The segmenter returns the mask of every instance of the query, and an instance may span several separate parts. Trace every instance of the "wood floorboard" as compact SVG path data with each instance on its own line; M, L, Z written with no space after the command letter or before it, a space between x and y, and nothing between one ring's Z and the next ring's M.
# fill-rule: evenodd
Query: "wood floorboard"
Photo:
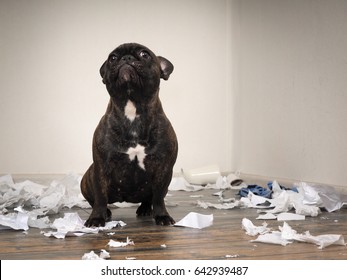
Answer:
M105 248L110 254L112 259L123 260L130 257L140 260L151 260L190 259L194 260L205 259L224 260L228 259L253 260L347 260L347 246L330 246L320 250L313 244L295 242L286 246L257 243L249 242L256 237L247 236L241 226L242 218L246 217L257 225L261 225L263 221L254 219L259 215L255 209L237 209L227 210L205 209L196 206L197 199L217 203L217 198L210 195L216 191L204 190L193 194L203 195L202 199L189 197L193 193L181 192L171 192L166 200L179 205L167 207L170 213L176 222L190 212L195 212L214 215L214 221L212 226L201 230L179 227L169 227L157 226L150 217L137 218L135 214L137 207L112 209L114 220L123 220L127 226L96 234L90 234L79 237L67 237L63 239L57 239L53 237L46 237L42 234L40 229L31 228L26 234L21 231L7 230L0 231L0 260L26 259L39 260L69 260L75 259L80 260L84 254L93 250L96 254ZM345 208L333 213L323 212L317 217L308 217L303 221L288 221L289 225L300 233L308 231L313 235L328 234L342 234L347 240L347 209ZM124 242L128 236L136 245L119 248L110 248L107 244L110 239ZM78 212L82 219L87 219L91 209L72 208L74 209L65 209L56 217L61 216L65 212ZM266 222L273 229L277 229L281 222L271 220ZM106 234L110 232L116 232L111 236ZM227 254L235 258L226 258Z

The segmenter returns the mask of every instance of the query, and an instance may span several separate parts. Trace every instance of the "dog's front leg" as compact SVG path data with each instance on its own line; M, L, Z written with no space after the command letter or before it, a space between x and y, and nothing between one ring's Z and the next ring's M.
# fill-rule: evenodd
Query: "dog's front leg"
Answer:
M103 169L99 166L94 165L92 169L88 170L89 174L88 173L85 175L86 179L83 183L89 185L85 187L90 190L93 195L88 200L92 207L92 212L90 216L86 222L85 221L85 226L90 227L94 226L97 227L101 226L105 226L105 222L111 218L111 211L107 208L108 200L108 190L110 182L109 177L105 173Z
M153 184L153 197L152 201L153 205L153 218L154 218L157 225L166 225L164 226L175 224L175 223L174 219L170 216L166 208L165 204L164 199L167 193L169 184L170 184L172 176L172 172L171 171L171 175L166 176L166 178L161 177L163 176L158 176L154 183Z

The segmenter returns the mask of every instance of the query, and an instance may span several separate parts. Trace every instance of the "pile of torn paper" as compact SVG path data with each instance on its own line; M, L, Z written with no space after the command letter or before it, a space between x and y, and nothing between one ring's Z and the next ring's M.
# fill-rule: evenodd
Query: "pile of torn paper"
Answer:
M51 228L57 231L52 231L46 232L42 231L41 233L48 237L52 236L59 239L64 238L67 236L74 236L78 237L87 234L93 234L97 233L101 231L109 230L118 227L122 227L126 225L123 221L111 221L106 223L104 227L92 227L92 228L84 226L84 222L77 213L65 213L63 218L58 218L52 223Z
M53 180L49 186L38 184L28 180L18 183L14 183L12 176L8 175L0 177L0 226L18 229L26 230L30 227L43 228L48 228L52 226L47 215L58 213L64 207L72 208L74 206L83 207L81 208L90 207L84 199L80 191L80 184L81 176L74 174L69 174L60 180Z
M12 209L19 206L34 208L36 213L39 215L58 213L62 207L66 207L70 208L74 206L87 207L88 205L81 194L80 187L81 176L70 173L60 180L53 180L49 186L42 185L28 180L15 184L11 175L7 175L0 177L0 209L2 213L6 213L6 209Z
M245 233L251 236L255 236L258 235L257 239L250 241L253 242L259 242L264 243L277 244L285 246L296 241L316 244L320 250L328 246L333 245L341 245L345 246L346 244L342 235L332 234L327 234L323 235L313 236L308 231L302 234L297 233L297 231L293 229L284 221L283 226L279 226L279 231L273 231L267 227L267 223L265 222L260 226L255 226L249 219L245 218L242 221L242 228L247 232Z
M71 208L75 206L82 208L88 208L90 207L83 197L80 191L80 186L81 176L72 173L59 180L55 180L48 186L35 183L27 180L19 183L15 183L10 175L0 176L0 209L2 214L0 216L0 229L6 229L10 228L18 230L28 230L30 227L43 229L50 228L55 231L40 232L48 237L52 236L56 238L65 238L65 236L81 236L85 234L97 233L100 231L109 230L116 227L122 227L126 224L121 221L113 221L106 223L105 227L89 228L84 226L84 221L79 217L78 213L65 213L63 218L56 218L52 223L49 218L49 214L57 214L64 207Z
M252 192L252 189L248 189L247 185L243 184L235 187L231 185L226 177L220 177L215 184L209 184L205 186L192 186L182 178L173 181L172 190L184 190L188 191L204 189L218 189L222 191L213 194L219 197L218 203L205 202L200 200L197 201L197 205L203 208L212 208L225 210L237 207L255 208L260 209L257 211L266 213L257 218L262 219L295 220L301 220L308 216L316 216L320 213L320 209L323 208L330 212L338 210L347 204L347 197L340 194L332 187L313 186L304 182L296 183L293 189L284 188L275 181L271 182L271 190L265 189L262 193L265 195L258 195ZM233 198L224 198L224 192L229 189L239 189L239 194L243 190L247 189L246 196L239 199ZM287 212L294 210L295 214ZM259 192L259 188L256 190Z
M261 214L257 219L276 219L281 221L305 219L305 216L318 216L322 207L330 212L340 209L347 201L346 197L339 194L332 187L316 187L302 182L295 185L295 191L282 187L275 181L271 183L271 190L266 189L263 191L257 187L257 194L253 193L251 188L233 173L226 176L219 176L215 182L203 186L190 184L182 177L174 177L169 187L169 191L186 191L193 192L208 189L214 189L219 190L213 195L218 197L218 202L214 203L198 200L197 205L203 208L214 208L223 210L235 208L257 208ZM73 222L77 229L68 229L69 220L72 216L66 216L52 223L47 215L58 213L64 207L71 208L75 206L85 208L90 207L83 197L80 191L81 176L74 174L69 174L60 180L55 180L47 186L28 181L15 183L10 175L0 176L0 228L9 228L26 230L30 227L42 228L52 228L58 231L54 233L46 233L46 236L53 236L61 238L74 232L78 235L87 230L83 229L83 223L78 221L79 217L75 217ZM226 193L231 190L239 190L239 192L247 195L238 199L234 197L225 198ZM58 221L66 223L64 231L57 227ZM211 225L211 221L207 221L207 225Z

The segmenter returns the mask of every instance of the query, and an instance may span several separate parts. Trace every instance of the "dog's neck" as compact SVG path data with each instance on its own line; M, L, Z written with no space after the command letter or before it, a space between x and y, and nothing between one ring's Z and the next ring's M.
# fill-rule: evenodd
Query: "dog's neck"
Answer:
M131 122L138 118L151 118L163 112L162 106L158 95L156 95L150 99L146 101L143 100L139 101L135 100L131 97L127 98L122 98L122 99L111 97L108 108L106 113L112 113L113 112L118 115L122 115Z
M136 117L138 116L137 114L137 110L135 104L130 100L128 100L124 108L124 113L125 117L129 119L131 123L132 122L133 122Z

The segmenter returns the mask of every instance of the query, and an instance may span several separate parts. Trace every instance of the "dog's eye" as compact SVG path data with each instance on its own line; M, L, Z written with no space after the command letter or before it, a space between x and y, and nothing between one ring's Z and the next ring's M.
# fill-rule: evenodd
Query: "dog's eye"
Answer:
M140 57L147 59L151 58L150 57L150 54L146 51L144 50L139 53Z
M111 56L110 54L108 61L111 63L117 60L118 56L117 58L117 55L113 54Z

